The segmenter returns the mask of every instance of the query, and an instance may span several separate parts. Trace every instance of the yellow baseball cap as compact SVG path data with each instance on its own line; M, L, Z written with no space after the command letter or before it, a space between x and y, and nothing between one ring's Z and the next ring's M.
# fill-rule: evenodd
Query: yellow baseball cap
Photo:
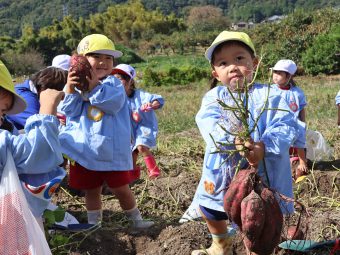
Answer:
M92 34L83 38L78 45L77 50L78 54L80 54L85 55L89 53L93 53L104 54L112 56L115 58L120 58L123 54L122 52L115 49L115 46L113 42L109 38L104 35L100 34Z
M8 70L1 60L0 61L0 86L15 95L14 100L13 107L5 114L16 114L21 112L25 110L26 106L26 101L15 92L14 85L12 78Z
M245 44L246 45L253 51L254 55L256 54L254 45L253 44L250 38L246 33L242 32L227 31L223 31L218 35L211 45L206 51L205 53L205 57L209 60L210 63L212 55L212 54L216 47L222 43L228 41L239 41Z

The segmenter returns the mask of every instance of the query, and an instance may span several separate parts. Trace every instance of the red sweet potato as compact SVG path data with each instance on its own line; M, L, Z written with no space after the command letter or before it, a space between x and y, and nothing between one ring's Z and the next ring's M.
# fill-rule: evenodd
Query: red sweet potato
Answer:
M258 254L264 255L268 255L272 253L277 245L279 244L280 240L283 222L283 216L278 202L275 197L273 192L267 188L264 188L261 193L261 197L263 201L265 209L265 220L261 236L258 240L253 241L246 238L244 242L249 250Z
M249 195L254 185L256 177L256 173L255 169L250 169L246 170L240 170L237 175L230 184L224 196L224 209L230 220L237 224L241 230L242 229L241 214L241 203L244 198Z
M75 54L71 56L70 63L70 71L76 71L75 75L79 77L79 82L76 86L79 90L84 91L88 91L89 85L88 81L85 76L87 76L91 78L91 72L90 74L91 66L89 62L85 56Z
M263 201L259 195L253 190L249 195L242 200L241 205L241 215L242 227L242 231L249 240L254 241L260 237L262 233L265 221L265 209Z

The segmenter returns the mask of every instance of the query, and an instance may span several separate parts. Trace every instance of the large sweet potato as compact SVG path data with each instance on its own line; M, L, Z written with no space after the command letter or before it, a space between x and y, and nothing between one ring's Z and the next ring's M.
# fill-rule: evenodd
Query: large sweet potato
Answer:
M242 227L242 231L249 240L254 241L259 238L260 238L262 233L265 221L265 209L263 201L259 195L253 190L249 195L242 200L241 205L241 215Z
M242 229L241 212L241 203L244 198L249 195L252 190L253 189L256 177L256 173L255 169L249 169L245 170L240 170L237 175L230 184L228 188L224 197L224 209L230 220L237 224L241 230Z
M249 250L258 254L264 255L268 255L272 253L277 245L279 244L280 240L283 222L283 216L278 202L275 197L273 192L267 188L264 188L261 193L261 197L263 201L265 210L265 220L263 228L262 233L259 239L253 241L246 237L244 241L245 244Z

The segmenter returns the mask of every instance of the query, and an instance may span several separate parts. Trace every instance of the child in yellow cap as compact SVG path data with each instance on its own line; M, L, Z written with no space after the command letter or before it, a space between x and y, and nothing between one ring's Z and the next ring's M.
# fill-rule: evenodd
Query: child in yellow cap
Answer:
M244 169L248 164L256 167L263 181L279 192L289 197L293 198L292 180L289 169L290 165L288 149L298 134L298 127L293 114L287 110L288 106L284 98L274 91L270 90L267 109L283 109L287 111L265 110L256 124L255 121L260 113L259 109L263 108L268 92L268 86L259 84L253 84L249 91L247 106L251 117L247 120L250 128L257 126L250 138L251 142L245 145L249 151L245 155L248 162L242 160L239 154L229 155L225 153L215 153L220 150L235 150L235 136L242 128L242 123L232 111L222 107L219 101L224 103L232 109L236 107L234 98L246 100L243 93L244 86L252 81L254 72L258 63L253 43L246 33L238 32L223 31L216 38L206 52L205 56L211 64L213 80L210 86L210 90L204 95L200 109L196 116L196 122L206 145L203 167L202 176L195 195L197 206L212 236L212 244L210 248L192 251L192 255L208 254L213 255L225 255L233 254L232 246L234 229L227 226L228 216L223 209L223 198L239 163ZM285 214L294 212L293 203L283 205L281 209ZM265 162L268 179L265 178L264 163ZM229 144L219 148L220 143Z
M65 113L67 120L66 125L61 132L60 140L63 145L63 153L76 162L70 165L70 186L75 189L84 190L89 224L97 224L101 222L102 218L101 190L105 182L119 201L121 207L135 228L147 228L153 225L153 221L146 221L142 219L141 214L137 207L134 195L130 189L129 184L132 180L130 171L133 170L132 157L130 147L132 134L131 129L130 116L126 93L120 80L110 75L113 68L114 59L122 56L122 52L116 50L113 42L103 34L92 34L83 38L78 45L77 52L87 58L91 66L91 77L87 77L89 84L89 90L83 94L74 88L79 82L79 78L74 71L70 71L65 89L66 96L62 103L61 110Z
M28 118L25 127L25 134L17 135L13 135L6 130L0 130L0 180L8 157L7 152L12 153L20 179L25 186L29 189L33 186L37 186L45 184L58 175L64 176L66 172L61 168L57 166L63 162L60 144L58 138L58 130L59 122L55 115L57 106L64 94L64 92L51 89L47 89L41 92L40 97L40 109L38 114L35 114ZM11 76L4 64L0 60L0 126L2 123L3 117L7 114L16 114L25 110L26 106L25 102L15 91ZM43 212L47 207L49 196L42 199L38 199L25 188L24 189L25 195L33 215L37 218L38 222L42 225L41 217ZM52 185L45 185L43 189L45 193L40 195L51 195L57 186L52 183L48 183ZM35 194L40 193L35 190Z

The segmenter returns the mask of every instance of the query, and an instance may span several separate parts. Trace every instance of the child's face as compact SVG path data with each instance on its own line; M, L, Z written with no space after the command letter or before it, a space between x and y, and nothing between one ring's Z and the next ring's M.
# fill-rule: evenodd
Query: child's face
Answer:
M119 73L113 75L120 80L124 86L125 90L126 93L128 97L133 93L134 89L132 85L132 80L125 76L126 75L118 74Z
M246 48L241 45L237 44L225 44L219 51L214 54L213 68L212 75L224 85L226 85L233 89L238 88L236 87L242 88L244 84L244 77L247 82L251 82L253 75L253 71L257 64L257 59L252 57L250 53Z
M87 55L87 58L92 68L94 73L97 75L98 79L102 79L110 74L113 68L113 57L109 55L103 54L98 54L94 53L94 54Z
M0 94L0 125L2 125L3 119L3 118L8 111L9 111L12 106L13 102L13 95L9 92L2 90Z
M290 77L291 76L287 73L283 71L273 71L273 81L274 83L279 85L280 86L286 86L288 84Z

